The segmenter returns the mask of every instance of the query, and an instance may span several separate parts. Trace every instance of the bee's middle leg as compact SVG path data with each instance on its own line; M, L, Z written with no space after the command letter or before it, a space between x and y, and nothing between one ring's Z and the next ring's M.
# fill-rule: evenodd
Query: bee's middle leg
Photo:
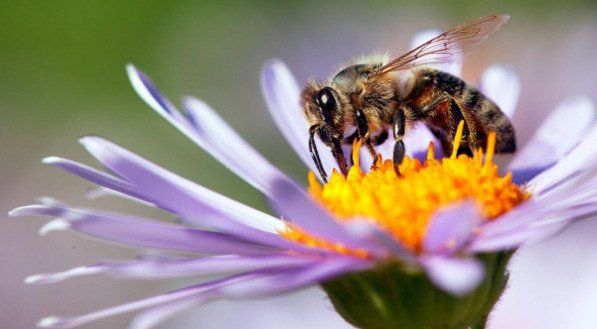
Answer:
M395 171L399 175L398 167L402 162L404 158L405 154L405 148L403 140L405 129L406 122L405 121L405 116L402 108L398 108L394 115L393 120L393 133L395 141L393 152L393 162Z
M374 148L372 140L370 135L368 122L366 117L361 109L357 109L356 112L357 133L359 138L363 139L369 152L374 159L376 160L377 154Z

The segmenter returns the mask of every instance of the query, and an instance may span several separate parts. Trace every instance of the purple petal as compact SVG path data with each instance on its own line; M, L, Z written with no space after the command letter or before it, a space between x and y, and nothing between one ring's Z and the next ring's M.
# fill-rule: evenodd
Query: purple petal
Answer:
M233 255L178 259L166 258L150 258L123 262L105 261L94 265L74 268L63 272L39 274L28 277L25 282L29 284L45 284L58 282L75 277L103 273L127 277L151 279L182 277L193 277L235 273L265 269L272 270L280 270L306 266L321 261L321 257L282 253L284 254L271 254L260 256L239 256Z
M148 329L155 328L160 323L173 316L177 313L202 303L206 301L195 298L184 299L175 301L162 305L148 309L137 315L129 325L127 329Z
M531 179L541 171L551 166L566 154L584 138L586 138L587 133L593 124L595 117L595 110L591 101L585 97L574 97L566 100L558 105L554 111L552 111L522 150L520 150L512 161L508 166L508 170L513 171L515 179L518 183L522 183ZM574 117L574 121L569 119Z
M544 215L548 214L550 210L546 210L543 203L533 199L515 208L509 212L497 218L490 222L484 224L474 238L471 244L467 247L467 251L477 251L478 245L484 243L482 240L486 240L494 236L503 235L507 235L520 230L534 221L540 221Z
M76 277L96 274L105 272L103 268L98 266L82 266L73 268L66 271L55 273L47 273L32 275L26 278L24 281L27 284L42 284L53 283Z
M299 289L301 287L313 285L346 272L362 270L372 265L359 259L343 258L337 259L332 259L297 270L258 274L250 280L241 280L223 285L215 292L211 299L230 298L242 298L260 296L265 296L283 293ZM130 328L139 329L143 329L150 328L160 322L180 311L185 309L206 302L202 299L192 298L186 298L186 299L174 301L146 311L138 316L133 322Z
M289 69L279 60L270 60L263 68L261 76L261 86L265 101L269 111L274 121L288 142L309 169L314 172L318 172L316 167L308 151L308 142L309 138L308 133L309 128L304 117L302 108L300 108L299 99L300 90L298 84ZM327 147L316 137L316 142L320 157L324 167L329 174L333 168L338 169L336 163Z
M370 169L373 163L373 158L367 149L368 148L362 147L359 151L359 157L360 167L363 172L368 172ZM377 146L376 148L376 152L378 153L382 153L382 157L387 160L387 157L383 155L381 146ZM350 152L347 156L351 156Z
M152 205L159 207L171 212L175 212L164 205L165 204L159 205L159 201L142 194L143 191L139 191L129 182L118 177L116 177L83 164L70 160L57 157L49 157L42 160L43 164L48 164L61 169L67 172L99 185L104 188L113 190L112 194L119 194L141 203ZM91 197L95 196L93 190L91 193ZM99 192L103 194L107 194L107 192Z
M406 137L404 141L407 154L412 157L424 161L427 157L427 153L430 141L434 144L435 148L435 158L440 158L443 156L443 152L440 141L431 133L431 131L425 126L421 124L408 132Z
M597 179L592 171L571 179L566 189L559 189L548 195L541 195L524 203L508 213L491 222L484 225L476 237L474 242L469 246L471 252L490 251L514 248L530 240L542 239L552 234L573 221L597 214Z
M223 254L250 254L255 253L260 254L270 252L272 249L243 241L226 234L215 232L203 231L160 223L137 217L133 217L116 214L103 213L53 206L34 205L17 208L10 212L10 216L35 215L42 215L58 217L60 218L47 224L40 230L46 233L52 230L61 229L72 229L87 235L133 246L191 252Z
M169 211L180 215L182 219L199 226L210 226L220 231L242 237L245 240L253 241L259 244L290 250L315 251L313 248L290 242L280 238L277 232L285 230L284 224L276 218L225 197L173 174L109 142L96 137L87 137L86 142L97 154L96 156L113 160L124 163L121 169L127 167L133 177L140 178L141 186L133 186L131 182L125 181L73 161L56 158L49 158L44 161L97 184L103 184L120 192L159 206ZM162 180L155 186L146 186L146 184ZM132 160L136 160L139 166L134 168ZM295 184L287 184L294 189L299 189ZM255 225L254 228L242 224ZM143 175L147 175L149 179L145 180ZM276 227L267 227L273 223ZM318 252L328 253L324 249ZM268 228L271 232L261 230Z
M127 70L131 83L136 91L146 103L195 143L216 158L233 172L253 186L267 195L271 192L268 188L267 183L272 177L287 177L264 158L248 144L232 129L204 102L190 98L186 99L185 104L188 118L181 114L171 103L168 99L159 92L151 80L142 72L138 70L132 65L128 65Z
M85 137L81 141L84 145L100 162L132 183L139 194L144 194L149 201L178 214L185 219L200 225L208 225L224 231L231 231L241 234L252 233L257 230L274 233L285 229L284 223L276 218L209 190L170 172L106 140L96 137Z
M379 227L370 221L364 218L355 218L344 224L354 236L374 241L377 245L382 246L386 250L374 255L383 259L391 255L392 257L397 258L406 264L416 265L415 255L385 230ZM379 248L376 246L371 248L375 250Z
M544 239L562 230L566 226L570 224L566 222L560 221L556 223L549 223L549 225L534 226L522 227L517 230L501 234L478 238L473 242L468 250L472 252L493 252L503 250L513 250L527 243Z
M221 286L235 282L250 279L255 276L251 274L243 275L233 276L192 286L175 291L141 300L101 310L76 317L69 318L49 317L41 320L38 324L39 327L48 328L60 328L62 329L71 328L104 318L113 316L142 309L166 304L174 301L192 298L196 300L196 302L209 300L214 295L213 290Z
M115 190L113 190L103 186L96 186L88 189L86 194L87 198L91 199L95 199L105 197L116 197L121 198L138 203L144 206L151 207L159 207L154 204L132 196Z
M585 135L583 140L567 155L561 159L552 167L544 171L533 179L530 183L531 188L538 194L544 193L548 191L552 188L565 181L578 172L595 170L595 166L597 163L597 143L594 142L597 140L597 125L592 125L590 131Z
M447 72L455 76L460 77L462 73L462 57L461 50L457 49L453 49L452 54L446 62L446 55L427 56L429 61L432 65L433 67L442 71ZM411 42L410 48L413 49L419 46L435 37L439 36L443 31L439 29L428 29L416 33Z
M164 96L159 91L148 76L131 64L127 64L126 68L129 79L134 89L143 100L153 109L176 126L184 124L184 118L178 111L174 105Z
M508 247L517 247L528 242L542 240L550 236L559 231L574 221L590 217L597 214L597 196L593 194L592 200L585 203L580 203L567 200L563 202L562 206L542 212L542 216L536 216L535 220L526 220L515 228L507 231L492 230L488 230L486 234L479 236L477 247L478 249L481 244L486 246L490 243L496 244L495 240L509 241Z
M201 225L207 222L218 225L220 229L225 229L224 225L228 224L227 230L240 231L244 233L246 229L225 219L223 215L208 207L213 207L215 203L213 201L207 205L196 199L196 195L190 193L186 187L171 186L176 182L190 186L194 184L153 165L155 169L164 174L164 178L157 177L144 182L145 184L154 182L158 185L149 188L133 186L131 182L118 178L77 162L56 157L44 158L43 162L62 169L70 173L119 192L161 207L166 210L180 215L186 219ZM249 208L199 186L195 185L195 189L212 196L212 198L220 198L228 212L236 209L242 214L240 218L247 219L246 215L255 213L255 216L261 216L272 223L276 223L277 219L262 213L258 214L254 211L244 211ZM93 141L103 141L98 137L88 137L85 139L93 150ZM284 226L280 224L277 228L283 230ZM99 152L103 150L98 147L94 149ZM263 224L260 228L267 228ZM277 230L271 228L272 233ZM108 146L113 144L106 142ZM162 184L157 183L161 179ZM105 151L102 155L107 155Z
M479 85L479 90L485 95L495 102L506 116L511 119L514 115L519 98L521 86L521 83L518 77L512 69L503 65L494 65L486 69L481 78Z
M70 160L56 157L43 158L42 163L51 165L66 171L67 172L111 189L117 190L130 195L136 196L130 183L126 181L77 162Z
M224 297L231 298L241 298L261 296L267 296L295 290L300 288L318 283L348 272L360 271L374 266L373 262L358 258L340 256L335 258L331 258L303 268L284 272L261 275L250 281L244 281L237 284L224 286L220 289Z
M462 246L469 241L476 227L481 223L482 219L481 215L477 206L473 201L468 201L441 210L433 216L427 230L423 244L424 250L429 253L442 254L451 254L461 249Z
M283 218L289 222L295 223L302 229L318 237L326 239L330 241L341 243L350 248L364 249L374 254L386 254L387 250L380 244L369 237L363 237L351 232L349 226L337 222L328 212L318 205L302 190L294 188L294 185L289 185L284 181L280 181L275 188L276 194L280 196L274 200L269 200L272 208Z
M273 197L271 187L271 181L282 179L290 180L287 176L274 166L241 137L214 111L204 102L192 97L188 97L184 99L184 107L196 134L203 142L201 146L213 156L227 167L233 172L255 187L269 197Z
M421 259L421 264L425 269L430 279L440 288L452 294L459 296L465 295L477 287L482 280L484 275L484 267L478 260L471 258L461 258L438 256L429 256Z
M155 204L179 215L184 219L195 225L209 226L223 232L233 234L247 240L287 249L303 250L312 249L279 238L278 232L286 230L285 224L280 220L276 218L221 195L178 176L110 142L97 137L86 137L81 141L93 155L106 166L115 172L123 176L134 185L135 193L141 194L143 199ZM281 179L271 183L271 189L278 199L283 197L276 188L281 182L287 190L303 195L304 191L297 185L284 177L277 177Z
M279 273L270 273L256 276L255 279L236 282L224 285L218 290L216 298L240 298L278 294L298 289L305 286L313 285L346 272L361 270L367 268L371 264L365 264L362 260L358 260L345 258L331 260L296 271L287 271ZM205 300L187 298L185 299L176 301L147 310L136 317L131 326L132 329L144 329L151 328L155 325L176 313L187 308L203 303Z
M279 220L190 182L183 179L152 164L151 168L156 169L160 174L164 173L168 179L162 178L162 184L158 184L149 188L134 186L129 182L123 181L89 167L73 161L56 158L48 158L43 161L98 184L102 184L117 191L156 205L166 210L177 214L190 223L202 226L212 226L221 231L241 236L246 239L284 248L297 249L301 247L281 239L278 235L276 229L270 227L271 233L247 226L241 224L248 223L267 230L267 225L260 224L274 223ZM150 180L143 183L158 181L160 177L154 177ZM185 183L183 187L171 186L176 183ZM285 229L284 225L280 222L280 230ZM138 157L134 156L137 160L146 161ZM99 137L94 140L102 141ZM249 218L252 214L256 218ZM267 222L260 223L263 219ZM93 140L89 136L88 141ZM106 142L108 146L113 144ZM195 189L190 192L189 188Z
M505 250L517 248L524 244L543 240L559 232L567 226L573 221L593 216L597 213L597 202L594 201L586 204L571 206L563 206L564 209L552 209L545 211L536 210L534 216L529 219L526 218L518 225L509 229L505 226L496 226L486 230L481 231L481 233L468 249L473 252L491 252L499 250Z
M185 308L204 303L208 301L220 298L238 298L270 295L295 290L302 287L314 284L349 271L356 271L364 269L372 264L361 259L341 257L320 262L315 265L307 266L303 268L260 273L256 272L247 273L211 281L161 295L87 314L82 316L70 318L58 318L54 317L43 319L38 325L53 328L70 328L103 318L137 310L147 308L164 306L164 309L156 308L141 316L146 317L137 322L137 328L146 328L145 325L153 324L175 312Z

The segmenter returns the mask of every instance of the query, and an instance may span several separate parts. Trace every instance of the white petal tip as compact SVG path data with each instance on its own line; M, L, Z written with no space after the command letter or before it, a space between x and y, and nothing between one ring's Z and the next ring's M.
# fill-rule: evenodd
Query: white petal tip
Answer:
M142 100L161 115L167 117L177 111L167 98L161 94L149 77L139 69L132 65L128 65L126 67L129 80L133 88Z
M285 65L282 60L281 60L277 58L271 58L266 61L264 65L264 68L269 68L278 66L282 66L285 67Z
M79 143L90 153L99 158L110 156L112 154L107 149L106 144L110 145L110 142L100 137L91 135L89 136L85 136L79 139Z
M86 275L94 274L102 272L102 268L97 266L88 266L90 267L81 266L65 271L56 273L42 274L33 275L26 278L24 281L27 284L44 284L53 283L65 280L74 277Z
M44 164L51 164L49 165L56 163L61 162L63 159L59 157L51 156L49 157L43 158L41 162Z
M139 71L136 66L130 63L129 63L125 65L126 71L130 81L133 82L133 80L139 79L138 78Z
M44 196L45 197L40 197L38 200L42 205L47 206L64 206L64 204L53 198L52 197Z
M70 229L72 226L67 220L60 218L54 220L49 222L40 228L39 233L42 236L54 231L64 231Z
M197 103L205 103L205 102L199 99L194 96L187 95L182 97L182 103L186 105L191 105Z
M64 322L61 318L55 317L48 317L41 319L36 325L40 328L66 328L60 325Z
M96 136L91 135L87 135L78 139L79 143L80 143L85 146L86 146L93 143L97 138Z
M197 117L202 113L206 111L213 111L208 104L204 101L193 96L185 96L182 100L183 107L188 115L193 119Z
M292 76L289 69L282 60L275 58L266 61L262 68L261 76L262 80L262 85L266 79L272 79L273 76Z
M25 284L34 284L43 282L43 279L45 275L41 274L36 274L38 275L33 275L25 278L24 281Z
M24 207L20 207L13 209L8 212L8 216L11 217L16 217L20 216L25 215L23 209Z
M132 70L136 70L136 68L134 64L130 63L126 63L125 66L125 67L127 71L127 72Z
M9 211L8 214L10 217L14 217L32 215L40 215L40 210L47 208L46 206L38 205L26 205L28 206L24 206L18 207Z

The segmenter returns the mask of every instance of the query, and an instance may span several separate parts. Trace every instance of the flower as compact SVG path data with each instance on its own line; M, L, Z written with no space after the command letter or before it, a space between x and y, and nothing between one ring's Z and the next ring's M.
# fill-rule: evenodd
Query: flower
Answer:
M355 164L347 178L334 174L327 185L321 187L314 176L310 178L311 194L265 159L239 136L206 104L195 98L184 98L184 113L179 112L157 89L145 74L130 65L126 68L134 88L146 103L193 141L262 193L270 203L275 216L258 211L174 174L107 140L94 136L83 137L80 141L109 171L103 172L73 161L56 157L45 158L44 162L100 185L99 193L116 194L171 212L180 218L180 223L166 223L144 218L92 209L75 208L51 199L45 199L39 204L15 208L10 215L45 215L57 218L42 227L41 233L71 229L86 235L141 248L164 250L163 256L144 257L126 262L103 262L58 273L37 275L27 278L27 283L51 283L75 276L104 273L128 277L162 278L219 276L176 291L72 318L49 317L40 321L41 327L68 328L120 313L144 309L131 324L131 328L147 328L181 310L219 298L240 298L278 294L321 283L339 312L350 322L363 327L412 320L407 313L414 308L419 310L416 324L424 327L424 320L466 326L485 317L505 287L506 277L505 266L512 252L524 243L553 234L571 222L597 213L596 145L597 126L593 125L593 104L585 98L573 98L556 109L527 144L505 168L512 173L501 177L492 159L490 145L483 161L481 152L472 159L453 155L441 161L435 160L427 145L434 138L424 128L414 131L406 142L409 155L400 171L406 176L417 176L427 167L442 169L452 163L470 177L479 174L501 183L491 183L487 188L509 193L511 202L506 205L502 196L496 198L498 203L479 207L478 201L489 194L474 192L433 205L425 219L424 229L411 240L399 236L400 231L370 220L376 216L357 212L344 215L327 198L325 190L345 190L332 184L367 184L364 178L378 172L395 180L395 172L378 160L370 173L357 167L369 168L373 160L355 151ZM288 69L280 61L270 61L263 70L262 85L270 113L290 144L312 172L317 172L308 152L308 130L298 107L299 87ZM519 86L515 76L506 68L496 66L488 70L479 88L498 101L506 114L513 115ZM427 298L438 298L462 313L462 303L468 304L463 315L450 308L430 319L422 309L431 308ZM387 290L409 298L409 305L399 305L386 294ZM319 152L325 168L335 167L333 159L328 152ZM573 113L578 120L561 120ZM387 153L383 146L378 151L387 159Z

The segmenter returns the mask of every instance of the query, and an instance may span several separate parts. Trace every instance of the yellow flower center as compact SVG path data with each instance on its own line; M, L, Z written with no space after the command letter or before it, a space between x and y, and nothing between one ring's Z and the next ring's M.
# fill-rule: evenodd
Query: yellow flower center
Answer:
M397 175L391 160L382 160L379 156L370 172L364 172L360 169L358 156L360 147L360 141L353 146L353 165L346 177L334 170L327 184L320 185L311 171L309 175L309 191L313 198L334 214L337 221L349 221L354 218L364 218L373 222L386 231L403 245L415 253L419 252L431 217L439 209L450 204L469 199L475 200L481 210L485 220L489 221L508 211L529 198L530 194L524 188L513 183L511 172L500 178L497 165L492 162L495 145L495 133L489 134L487 149L484 161L482 149L475 151L472 158L465 155L457 156L456 151L462 138L463 122L460 123L454 142L454 151L450 156L437 161L434 157L433 143L429 144L427 160L422 163L418 160L405 157L398 170L401 175ZM349 250L340 244L323 240L311 235L295 226L289 226L282 234L285 238L312 246L329 249L341 253L364 257L368 256L364 250Z

